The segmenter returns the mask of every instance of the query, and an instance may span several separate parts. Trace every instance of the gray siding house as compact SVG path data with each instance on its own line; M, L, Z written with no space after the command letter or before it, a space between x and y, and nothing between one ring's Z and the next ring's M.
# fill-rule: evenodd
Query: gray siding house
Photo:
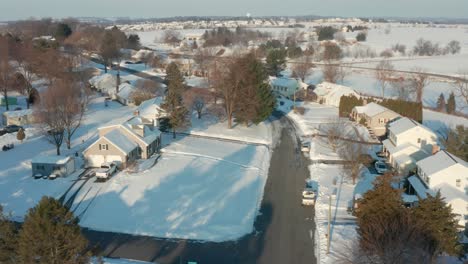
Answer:
M351 113L351 118L358 122L358 123L363 122L365 123L371 134L373 134L376 136L382 136L386 134L387 130L387 123L401 116L397 113L378 104L372 102L363 106L358 106L354 107Z
M39 156L34 158L31 162L32 168L32 176L39 175L44 176L48 176L52 174L56 174L61 177L65 177L75 172L75 163L73 157L55 156Z

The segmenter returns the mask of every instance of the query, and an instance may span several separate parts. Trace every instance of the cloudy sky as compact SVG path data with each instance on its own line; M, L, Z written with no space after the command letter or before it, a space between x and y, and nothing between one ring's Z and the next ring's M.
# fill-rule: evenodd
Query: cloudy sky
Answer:
M306 15L310 14L328 16L369 16L432 17L468 18L468 0L0 0L0 20L24 19L30 17L54 17L58 18L74 16L87 17L155 17L216 15L241 16L250 13L254 16L277 15Z

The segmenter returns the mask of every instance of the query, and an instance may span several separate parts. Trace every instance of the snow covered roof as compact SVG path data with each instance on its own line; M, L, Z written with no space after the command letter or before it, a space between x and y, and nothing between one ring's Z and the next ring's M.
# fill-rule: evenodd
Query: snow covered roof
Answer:
M427 175L431 175L445 169L450 167L456 164L460 164L467 168L467 176L468 174L468 164L464 161L450 153L444 150L436 153L436 154L426 158L417 162L417 164Z
M387 108L373 102L363 106L357 106L355 107L357 112L361 114L365 114L370 117L371 117L386 111L392 111L388 109Z
M342 96L347 95L345 96L353 95L358 98L360 98L360 95L353 89L349 87L344 86L331 83L327 82L323 82L319 84L318 84L316 88L314 89L314 93L318 96L333 98L339 100Z
M138 109L140 113L141 116L146 117L154 118L166 112L160 107L163 101L162 97L155 97L157 98L150 99L145 101L141 103Z
M279 77L280 78L275 78L271 80L271 85L279 86L284 87L299 87L299 82L295 79L291 78Z
M117 147L127 154L131 152L133 150L138 147L138 145L132 141L120 131L117 129L115 129L102 136L108 140Z
M395 134L396 135L403 133L414 128L419 127L433 134L435 138L436 136L431 130L417 122L409 118L405 117L401 117L390 123L389 124L389 130Z
M118 96L122 98L129 99L134 91L137 89L132 85L128 83L122 83L119 87L119 91L117 94Z
M65 156L56 156L41 155L34 157L31 161L32 163L49 164L56 164L60 165L65 164L71 160L71 157Z
M123 126L124 126L134 134L144 141L146 144L150 144L156 140L158 136L162 133L158 130L160 129L151 130L145 123L142 119L141 117L133 117L123 124ZM143 137L134 131L135 127L137 127L142 130Z
M401 165L410 163L414 163L425 158L431 154L425 152L424 150L414 145L407 142L396 146L388 139L381 142L387 150L393 155L396 162Z
M23 109L25 110L8 111L3 113L3 115L9 118L12 117L20 117L34 114L32 109Z
M113 75L109 73L105 74L92 77L88 82L98 90L105 92L109 92L110 91L116 87L117 80L116 76Z

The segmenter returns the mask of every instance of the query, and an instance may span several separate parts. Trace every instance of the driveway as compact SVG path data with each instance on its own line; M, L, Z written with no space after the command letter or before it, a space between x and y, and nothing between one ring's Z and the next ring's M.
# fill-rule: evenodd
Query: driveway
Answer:
M200 263L286 263L316 263L314 252L315 248L314 243L315 228L313 207L304 207L300 205L302 189L309 174L308 168L309 160L303 157L292 124L284 117L278 117L276 124L280 123L284 127L282 131L281 140L274 150L271 160L268 179L265 186L264 195L259 214L254 222L254 232L248 234L236 241L230 241L219 243L157 238L88 230L83 231L93 246L98 248L98 252L107 257L119 257L159 263L186 263L191 260Z

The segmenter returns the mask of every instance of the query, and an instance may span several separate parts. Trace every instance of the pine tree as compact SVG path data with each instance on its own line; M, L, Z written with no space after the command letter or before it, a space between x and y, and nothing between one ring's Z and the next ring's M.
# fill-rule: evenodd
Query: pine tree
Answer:
M168 113L169 123L172 129L174 139L176 136L176 130L181 129L189 124L188 116L189 118L189 113L183 103L182 95L185 89L184 83L184 79L177 66L174 62L168 65L166 72L166 82L168 83L167 92L162 108Z
M59 264L72 264L89 263L89 255L87 251L87 241L81 233L77 218L65 207L58 201L50 197L43 197L39 203L33 208L29 209L28 213L25 217L24 223L19 233L17 252L17 256L20 263Z
M456 108L456 103L454 94L452 91L452 94L451 92L447 101L447 107L446 105L447 111L447 113L452 114L455 112Z
M4 215L2 206L0 204L0 263L15 263L16 256L15 251L17 242L16 235L16 230L14 225L12 221L5 215Z
M458 223L456 219L456 214L452 213L451 207L447 205L439 192L434 196L429 196L425 199L420 200L418 206L412 209L413 218L417 220L420 226L423 227L427 236L425 240L427 244L426 250L428 250L433 260L440 254L445 252L451 255L459 255L461 252L461 247L458 241L458 232L457 227Z
M258 88L257 93L258 99L259 97L258 114L257 116L253 121L256 125L265 120L271 115L275 108L276 104L276 99L274 95L271 90L270 86L267 84L261 84Z
M443 94L444 93L441 93L437 101L437 110L441 112L445 112L446 110L446 103L445 98Z
M279 75L281 71L283 71L286 65L286 50L282 49L273 49L268 52L266 60L266 67L269 75L273 76L277 76Z
M22 143L25 138L25 132L23 128L20 128L18 132L17 133L17 140L18 140Z

